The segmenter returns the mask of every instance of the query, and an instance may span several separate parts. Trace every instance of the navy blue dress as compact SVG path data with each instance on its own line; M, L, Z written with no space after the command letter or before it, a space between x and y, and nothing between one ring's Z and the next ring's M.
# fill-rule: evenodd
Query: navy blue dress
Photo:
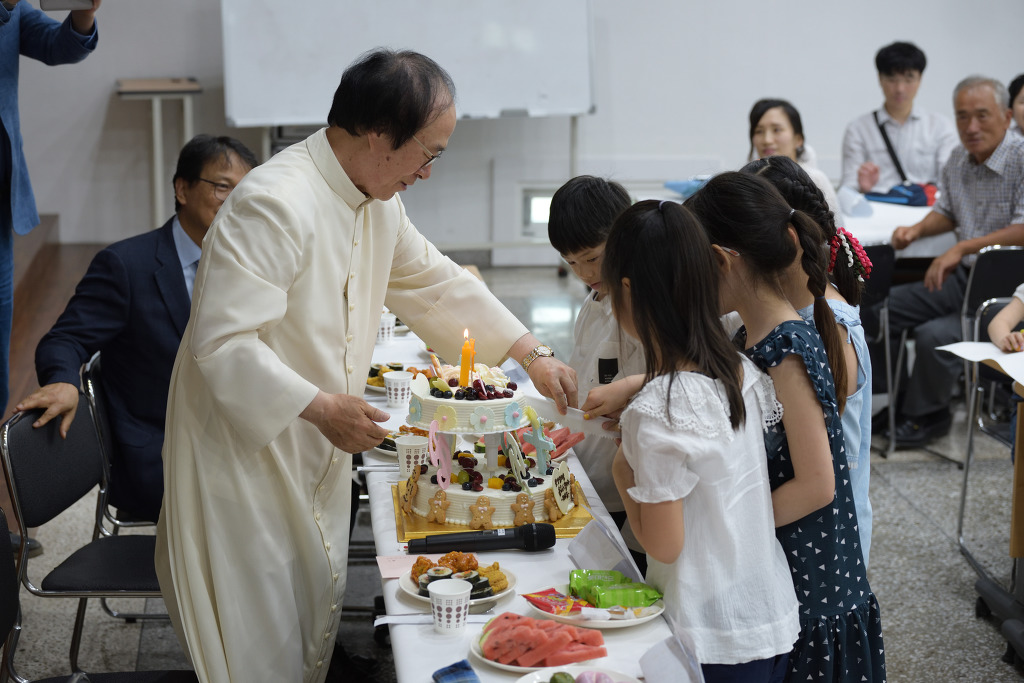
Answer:
M823 343L813 323L800 320L785 321L745 352L763 370L779 365L788 355L798 355L803 361L824 413L835 473L836 493L833 502L797 521L775 529L789 562L800 606L801 632L790 658L790 670L786 680L796 682L861 682L884 683L886 677L879 605L868 584L862 555L840 417L837 407L834 383ZM770 483L773 490L794 476L784 426L780 423L765 433Z

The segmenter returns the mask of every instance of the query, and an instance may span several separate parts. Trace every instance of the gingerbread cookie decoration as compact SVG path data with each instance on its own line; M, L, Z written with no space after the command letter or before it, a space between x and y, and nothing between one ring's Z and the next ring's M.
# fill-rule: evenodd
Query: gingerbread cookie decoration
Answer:
M554 494L554 490L549 488L545 493L544 500L544 506L548 517L548 521L553 522L558 521L563 515L557 504Z
M442 490L437 490L430 502L430 508L426 517L427 522L435 522L439 524L445 524L447 511L451 503L447 499L446 492Z
M490 506L490 502L488 496L480 496L474 505L470 506L470 509L472 517L469 525L471 529L493 529L492 515L495 510L494 506Z
M574 474L570 474L570 484L572 499L574 505L579 506L581 505L580 497L580 493L577 486L576 481Z
M420 475L419 468L415 468L406 483L405 492L402 498L401 507L404 512L408 514L412 514L412 505L418 491L418 479Z
M526 524L535 523L535 518L533 512L534 502L527 493L520 492L516 497L516 502L511 505L511 509L515 513L513 523L514 526L521 526Z

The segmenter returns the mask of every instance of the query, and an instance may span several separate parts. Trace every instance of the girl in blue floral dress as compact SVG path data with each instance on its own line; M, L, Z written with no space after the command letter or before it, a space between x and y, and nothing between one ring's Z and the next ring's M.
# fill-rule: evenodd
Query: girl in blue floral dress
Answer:
M761 177L729 172L714 177L685 204L699 217L713 244L720 265L722 310L739 312L744 323L746 355L771 376L784 411L783 422L765 435L777 537L785 550L800 605L801 632L790 658L789 682L884 682L886 678L879 606L869 586L859 543L859 536L840 419L847 383L840 333L824 297L828 254L822 250L823 235L817 224L801 212L793 211L773 186ZM808 287L815 297L815 323L803 321L782 292L780 276L798 260L808 277Z

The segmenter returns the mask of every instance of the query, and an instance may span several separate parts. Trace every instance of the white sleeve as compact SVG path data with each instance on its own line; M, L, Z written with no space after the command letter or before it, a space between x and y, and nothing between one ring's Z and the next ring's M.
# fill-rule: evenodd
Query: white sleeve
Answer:
M688 448L694 444L687 443L694 437L668 428L664 422L636 411L628 411L622 415L622 446L624 455L634 471L635 485L627 491L630 496L637 503L652 503L667 502L682 499L691 492L698 482L698 476L690 469Z

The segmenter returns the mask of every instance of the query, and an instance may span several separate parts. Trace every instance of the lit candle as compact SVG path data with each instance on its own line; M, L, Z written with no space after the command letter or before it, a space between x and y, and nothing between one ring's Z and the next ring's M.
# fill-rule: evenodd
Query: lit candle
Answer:
M459 385L466 388L470 383L470 372L473 366L474 341L468 337L468 327L464 332L464 343L462 347L460 363L460 376Z

